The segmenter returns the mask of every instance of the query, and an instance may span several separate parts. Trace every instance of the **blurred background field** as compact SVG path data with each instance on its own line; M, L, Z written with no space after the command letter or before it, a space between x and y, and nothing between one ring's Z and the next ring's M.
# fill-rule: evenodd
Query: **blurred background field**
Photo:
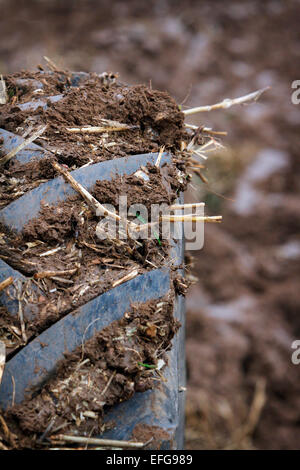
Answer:
M224 223L206 226L204 250L191 253L194 258L193 275L199 277L187 296L187 362L188 370L186 446L191 449L262 448L288 449L299 448L300 412L300 367L291 363L291 343L300 337L300 266L299 143L300 105L291 104L292 82L300 78L300 2L295 0L238 1L150 0L107 1L103 0L0 0L0 73L4 74L25 69L34 69L45 54L62 68L98 72L109 71L118 72L121 80L130 84L151 82L153 87L169 91L184 108L215 103L228 97L233 98L266 86L271 86L258 103L191 116L189 122L229 132L223 140L226 149L210 156L204 173L208 181L207 186L195 177L186 196L186 200L205 200L209 214L223 214Z

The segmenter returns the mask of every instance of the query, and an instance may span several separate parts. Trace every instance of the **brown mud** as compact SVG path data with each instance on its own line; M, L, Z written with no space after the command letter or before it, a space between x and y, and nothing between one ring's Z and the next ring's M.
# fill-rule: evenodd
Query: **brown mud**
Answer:
M132 440L139 442L147 442L151 439L151 449L160 449L164 441L170 441L170 435L164 430L157 426L150 426L142 423L135 426L132 432Z
M84 165L135 154L158 152L162 145L171 152L180 148L180 142L188 137L183 126L184 116L174 99L168 93L155 90L144 85L130 86L114 83L103 84L102 78L92 73L89 79L77 87L70 87L68 72L62 74L58 72L46 73L39 72L33 73L26 72L5 76L10 99L7 104L1 107L0 127L13 133L22 135L42 124L47 124L47 129L35 142L47 151L47 157L41 160L34 158L32 162L22 164L13 159L6 164L1 179L0 208L36 186L54 176L51 160L54 159L73 170ZM66 129L90 126L103 127L103 120L115 121L128 126L127 130L103 132L94 134L70 132ZM17 105L36 101L48 103L46 110L41 106L34 110L30 109L21 111ZM42 83L43 89L35 88L29 85L29 89L19 85L20 80ZM57 102L50 102L48 98L62 93L62 99Z

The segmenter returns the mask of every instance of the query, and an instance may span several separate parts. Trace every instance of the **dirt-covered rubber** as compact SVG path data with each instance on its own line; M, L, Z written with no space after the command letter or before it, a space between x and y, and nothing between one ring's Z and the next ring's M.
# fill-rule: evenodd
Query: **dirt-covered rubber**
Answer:
M73 351L82 341L83 334L87 340L114 320L120 319L130 307L131 303L158 299L167 294L170 288L171 276L170 270L166 268L152 270L97 297L61 319L30 342L7 362L0 389L0 406L4 409L12 403L12 396L17 404L24 399L25 391L38 389L53 374L57 363L63 356L66 351ZM174 316L183 324L173 341L173 347L169 355L169 364L164 374L167 382L152 390L142 393L136 393L133 398L114 407L106 414L106 421L115 422L116 426L109 431L105 432L103 436L115 439L131 439L138 426L149 429L156 427L161 429L159 447L163 449L183 449L184 415L185 358L184 349L184 298L177 295L174 305ZM3 225L15 231L20 231L27 222L39 213L41 200L56 204L74 192L62 178L58 177L26 193L0 211L0 220ZM157 154L143 154L98 163L72 172L75 178L88 189L98 180L111 179L117 174L132 174L142 166L156 161ZM42 159L47 152L36 144L32 144L20 152L16 158L24 164L34 156ZM6 152L13 148L21 142L22 138L0 128L0 136L3 140L3 146ZM25 277L0 259L0 282L10 276L24 281ZM1 303L6 306L10 315L18 315L18 303L2 292L0 298ZM179 265L183 259L183 241L181 240L172 247L172 257L176 258ZM164 162L171 161L171 156L165 153Z

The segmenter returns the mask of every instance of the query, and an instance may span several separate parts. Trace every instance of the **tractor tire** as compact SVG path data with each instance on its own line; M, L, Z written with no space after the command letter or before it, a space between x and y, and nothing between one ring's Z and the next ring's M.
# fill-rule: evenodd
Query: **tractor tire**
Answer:
M84 333L86 340L115 320L120 320L133 302L143 302L161 298L170 291L171 279L171 269L154 269L100 295L59 320L28 343L7 361L0 388L0 407L5 410L12 402L12 395L16 403L20 403L24 398L25 391L33 387L36 391L54 374L58 361L62 359L66 351L72 352L81 343ZM174 306L174 317L178 319L182 326L174 338L172 349L169 353L169 363L164 370L166 381L155 388L142 393L137 393L129 400L114 406L105 413L105 421L117 423L114 428L104 433L101 437L122 440L130 440L137 425L158 428L163 431L161 440L154 448L166 449L183 449L184 443L185 371L185 304L183 295L176 295ZM51 204L57 203L60 198L66 198L72 191L60 176L39 186L12 202L0 211L0 223L12 231L20 231L27 222L38 214L42 198ZM111 179L114 174L132 174L143 165L156 162L157 154L142 154L98 163L72 172L78 181L88 188L97 179ZM45 150L35 144L30 144L18 153L15 158L24 163L28 162L32 157L43 158ZM25 281L25 276L9 265L9 260L0 260L0 282L11 276L16 280ZM22 138L0 128L0 136L3 140L2 146L6 153L22 142ZM12 316L18 315L18 302L2 291L0 297L0 301ZM184 240L179 240L172 248L171 257L177 256L179 266L183 261L184 247ZM73 73L71 85L75 86L87 75L82 73ZM60 100L59 96L50 97L50 101ZM101 321L93 322L99 315L101 311ZM40 106L47 106L47 102L40 102ZM171 156L166 154L166 158L171 162ZM87 333L85 328L92 324ZM181 204L184 198L180 196ZM153 448L151 443L147 448Z

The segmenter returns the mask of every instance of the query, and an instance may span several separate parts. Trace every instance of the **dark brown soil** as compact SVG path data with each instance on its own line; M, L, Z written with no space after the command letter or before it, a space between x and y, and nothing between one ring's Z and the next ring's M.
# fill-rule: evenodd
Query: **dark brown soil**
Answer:
M54 174L51 162L53 158L73 169L89 164L124 156L158 151L163 144L167 150L174 151L180 148L180 142L187 137L183 124L184 116L175 101L168 93L157 91L143 85L129 86L118 83L103 84L102 78L92 73L89 79L79 86L70 88L68 73L59 73L25 72L3 77L7 83L10 99L7 105L1 106L0 127L13 133L22 135L31 127L44 123L48 126L44 134L35 142L51 153L48 158L41 160L33 159L33 161L23 165L13 159L6 164L1 179L0 208L42 182L52 178ZM96 134L84 134L70 133L67 128L87 126L103 126L103 119L116 121L129 126L129 130ZM36 110L21 111L17 105L36 101L43 100L49 104L46 110L39 106ZM20 79L42 83L44 88L37 95L32 85L27 89L18 85ZM52 103L46 98L62 93L62 99L58 102Z
M170 438L169 434L165 431L157 426L151 426L143 424L138 424L133 430L132 435L133 441L142 442L147 442L151 439L151 449L160 449L163 442L169 440Z
M51 428L43 440L43 444L50 445L49 437L55 439L55 435L63 428L65 433L76 432L82 435L99 434L104 430L103 421L103 411L114 404L128 399L136 392L142 392L152 388L162 379L163 369L159 368L158 359L162 360L167 364L166 352L171 346L171 341L180 325L173 317L173 295L162 299L132 306L122 319L114 322L93 337L59 363L55 376L45 386L40 394L10 409L3 415L9 429L15 436L15 448L36 448L41 446L39 439L51 423ZM0 433L6 446L11 445L2 429L0 424Z

